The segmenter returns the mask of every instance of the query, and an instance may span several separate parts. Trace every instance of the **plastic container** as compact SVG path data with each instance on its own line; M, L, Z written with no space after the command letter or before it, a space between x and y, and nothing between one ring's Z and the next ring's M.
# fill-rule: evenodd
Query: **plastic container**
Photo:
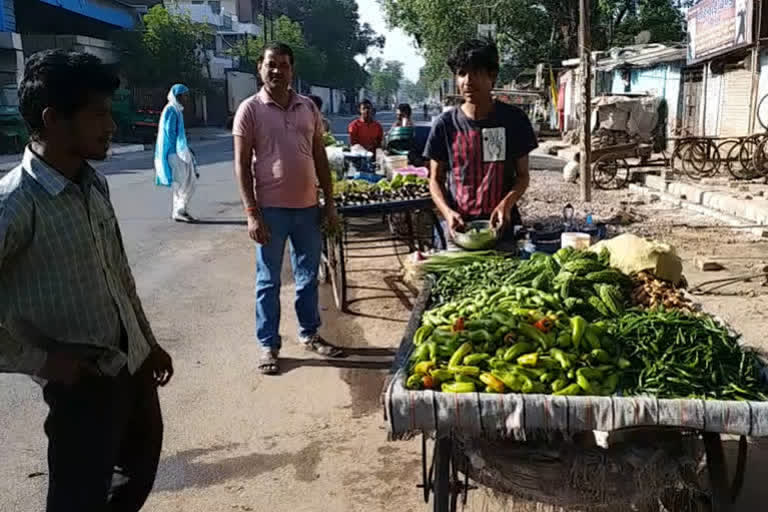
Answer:
M591 244L591 237L588 233L570 232L564 232L561 236L561 248L571 247L580 250L589 248Z
M384 162L387 177L390 178L395 171L408 167L408 157L405 155L394 155L385 157Z

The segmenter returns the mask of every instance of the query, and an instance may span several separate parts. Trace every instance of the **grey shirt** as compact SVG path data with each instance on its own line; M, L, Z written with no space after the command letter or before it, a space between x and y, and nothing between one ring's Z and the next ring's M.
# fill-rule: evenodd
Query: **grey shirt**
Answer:
M138 296L110 198L106 179L86 164L78 184L72 182L48 165L28 148L21 164L0 181L0 372L14 372L35 375L45 363L47 353L53 350L72 351L96 363L105 375L116 375L126 364L131 374L138 370L156 342ZM121 324L125 331L127 346L121 346Z

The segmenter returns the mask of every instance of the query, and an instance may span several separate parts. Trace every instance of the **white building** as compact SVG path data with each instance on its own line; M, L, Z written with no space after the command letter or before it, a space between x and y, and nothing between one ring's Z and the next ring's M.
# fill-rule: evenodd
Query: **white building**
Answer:
M257 18L253 0L166 0L164 4L168 11L187 14L195 22L208 24L215 30L215 40L207 50L211 77L215 80L223 80L227 69L238 68L238 58L231 55L231 51L239 42L247 37L259 37L261 33L260 27L254 22Z

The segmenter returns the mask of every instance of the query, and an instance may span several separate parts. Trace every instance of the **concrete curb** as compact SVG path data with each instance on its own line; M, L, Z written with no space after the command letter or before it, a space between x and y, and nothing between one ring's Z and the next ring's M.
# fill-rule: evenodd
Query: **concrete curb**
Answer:
M751 226L752 220L724 213L720 210L682 199L672 194L636 184L630 184L629 189L631 192L648 197L656 196L661 200L670 203L679 208L684 208L688 210L714 218L730 226L739 227L746 226ZM757 237L764 238L768 238L768 226L764 227L755 226L744 228L744 230Z
M746 219L756 224L768 224L768 201L761 199L746 199L734 196L726 191L702 185L677 182L666 182L660 176L646 175L645 180L645 186L653 190L714 210L737 218Z

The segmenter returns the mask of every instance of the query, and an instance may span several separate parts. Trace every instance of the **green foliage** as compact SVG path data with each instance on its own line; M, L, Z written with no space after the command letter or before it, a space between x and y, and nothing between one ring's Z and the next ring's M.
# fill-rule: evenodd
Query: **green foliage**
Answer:
M375 33L367 23L360 25L357 0L273 0L270 4L273 13L286 16L300 25L307 45L322 51L325 56L321 84L342 88L355 88L363 86L367 79L365 72L355 60L356 56L366 54L371 47L384 47L384 38Z
M415 82L408 80L403 80L400 87L403 95L410 104L415 108L424 102L428 96L428 91L422 80Z
M285 16L281 16L273 21L274 39L289 45L294 51L296 73L304 80L311 82L322 80L327 61L325 54L313 47L309 46L305 40L301 25ZM249 69L257 70L257 61L262 52L264 45L264 39L259 37L241 41L232 49L232 53L245 60ZM260 17L258 23L262 23L264 19Z
M370 61L368 71L370 79L369 86L378 104L390 104L398 91L403 78L402 63L398 61L383 61L379 58Z
M424 73L428 83L432 84L449 75L445 62L453 49L460 41L476 36L477 24L492 22L497 24L497 42L503 56L501 82L515 76L517 72L541 62L559 63L563 60L578 55L578 2L558 0L498 0L490 12L475 0L379 0L383 7L388 23L413 35L423 52L427 62ZM651 33L650 42L670 42L683 40L683 19L680 8L688 5L691 0L592 0L592 47L597 50L634 43L634 37L644 29Z
M203 46L213 38L213 33L207 25L193 22L187 13L174 14L160 5L151 8L144 17L145 30L141 32L135 31L116 32L113 38L122 54L121 64L122 70L132 84L139 86L168 86L173 83L180 82L195 88L205 87L207 80L203 72L207 64Z

